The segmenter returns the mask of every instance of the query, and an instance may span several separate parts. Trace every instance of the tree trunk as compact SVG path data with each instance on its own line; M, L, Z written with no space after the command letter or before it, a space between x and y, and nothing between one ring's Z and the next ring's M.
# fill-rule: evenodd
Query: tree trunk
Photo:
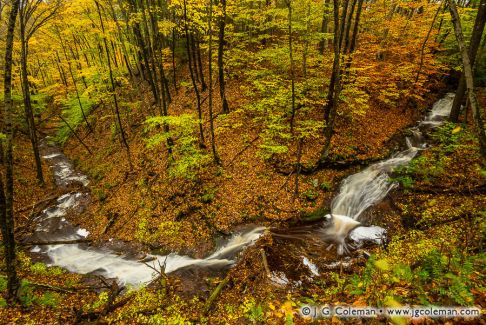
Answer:
M324 7L322 23L321 28L321 33L329 33L329 16L330 12L329 8L330 0L325 0L324 3ZM319 51L323 56L324 51L328 46L329 42L327 38L327 37L323 39L322 39L319 44Z
M479 142L481 155L485 161L486 159L486 135L484 131L484 126L481 118L479 104L474 89L474 79L472 66L464 40L460 19L455 3L450 0L448 0L449 8L459 48L461 54L466 85L468 96L473 114L474 121Z
M350 68L352 63L352 55L354 52L356 48L357 42L357 38L359 31L359 25L362 9L363 4L363 0L359 0L358 2L358 6L354 23L353 32L352 38L348 48L347 47L346 52L348 55L346 65L344 71L345 69L346 75L346 79L350 80L349 79Z
M108 66L111 85L115 109L116 116L118 124L120 131L122 143L125 147L127 154L128 161L130 170L132 169L130 150L126 137L121 120L116 92L116 88L115 86L111 64L110 53L107 42L106 37L103 36L103 38L107 59ZM100 24L102 31L104 35L105 33L104 25L101 13L100 6L97 0L95 2L100 20Z
M175 91L178 92L177 82L176 73L176 62L175 58L176 42L176 29L175 25L172 29L172 42L171 40L172 67L173 83ZM176 23L175 14L175 10L173 10L173 15L172 13L174 25Z
M4 245L5 264L7 276L7 295L9 300L14 299L17 294L19 286L16 269L15 239L14 236L14 221L13 198L14 193L13 154L13 129L12 124L13 106L11 94L12 68L12 58L14 34L16 20L19 8L19 0L13 0L11 6L9 17L6 39L4 68L4 105L3 120L4 128L3 132L6 136L5 145L5 169L6 185L4 191L3 179L0 175L0 223Z
M199 70L200 77L201 81L201 91L203 91L204 92L207 88L207 86L205 82L202 61L199 36L195 36L195 45L197 60L197 65L196 65Z
M192 61L191 56L191 50L188 26L187 9L186 0L184 0L183 3L184 21L184 25L186 40L187 51L188 59L188 63L190 74L191 79L195 93L197 102L197 107L199 122L200 143L200 147L205 147L204 132L203 133L202 116L201 103L200 96L193 69Z
M36 128L30 95L30 89L28 79L27 59L28 55L28 46L25 34L25 26L24 21L21 17L20 22L21 53L21 73L23 97L24 104L25 116L29 131L29 135L33 151L36 166L37 180L42 187L44 185L44 181L38 143Z
M478 51L481 41L483 31L485 26L486 20L486 0L481 0L472 33L468 53L472 67L474 73L474 68ZM458 121L461 109L461 105L464 101L465 96L467 87L464 73L462 73L460 78L459 83L453 103L450 116L450 119L453 123Z
M333 74L331 81L331 83L334 78L334 82L329 90L330 93L332 93L331 100L327 102L325 111L326 115L325 117L326 123L325 130L324 128L325 143L320 156L319 163L322 164L327 158L329 153L330 145L334 127L335 120L341 87L340 65L341 43L342 28L345 28L343 23L341 20L341 25L338 29L339 23L339 0L333 0L334 6L334 46L334 51ZM345 10L341 19L344 20ZM345 1L345 6L347 5L347 1Z
M292 0L288 0L287 4L288 10L288 28L289 40L288 38L289 46L290 71L291 87L291 109L290 130L291 134L293 134L295 114L295 80L294 65L292 43Z
M415 80L415 83L417 83L420 76L423 65L424 60L424 56L426 44L429 38L434 26L437 17L443 5L439 5L435 14L432 21L431 25L425 38L422 44L421 48L420 61L419 66Z
M341 52L342 38L345 26L345 18L348 5L348 0L344 0L343 7L343 11L341 21L339 21L339 3L334 3L335 8L333 9L334 13L334 38L333 42L334 52L334 56L333 69L330 82L327 99L327 103L325 107L324 116L326 123L328 123L330 115L333 105L336 87L335 86L336 82L340 79L339 73L336 73L336 65L339 71L340 67L340 58ZM338 52L338 58L336 61L336 49Z
M222 103L222 110L225 114L229 113L229 106L226 98L225 89L224 66L224 43L226 19L226 0L221 0L222 8L222 16L219 20L219 29L218 52L218 65L219 87L220 96Z
M208 25L209 40L208 59L209 81L209 114L210 122L211 142L211 146L214 160L216 164L221 165L220 158L217 152L215 142L214 126L213 115L213 98L212 94L213 90L212 71L212 22L213 4L213 0L209 0L209 21Z
M61 35L59 31L58 32L59 38L64 55L66 60L68 64L68 67L72 82L75 89L76 94L78 103L79 106L84 120L86 124L89 131L89 132L93 132L93 130L87 119L80 97L79 92L77 87L77 83L73 72L70 60L65 49L64 43L61 37Z

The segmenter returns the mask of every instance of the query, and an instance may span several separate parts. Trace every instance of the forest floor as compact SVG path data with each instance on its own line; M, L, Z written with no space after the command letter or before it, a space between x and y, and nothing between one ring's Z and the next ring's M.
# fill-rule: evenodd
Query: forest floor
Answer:
M0 323L38 324L73 323L81 318L100 322L145 323L194 321L215 323L280 322L291 319L298 323L309 321L298 317L295 310L303 303L344 303L362 306L414 304L471 305L485 306L484 255L485 173L471 129L464 126L447 124L431 136L432 146L408 167L397 172L396 179L401 185L380 204L367 211L368 220L388 229L390 241L387 247L365 247L373 256L369 259L364 258L361 251L354 253L352 263L344 267L326 269L326 261L337 257L311 241L305 243L282 240L267 234L245 252L235 267L226 274L210 275L196 271L196 278L209 277L189 286L182 274L176 274L145 289L128 293L109 303L109 291L98 278L73 274L30 260L25 246L19 247L20 275L24 280L24 307L0 308ZM348 163L338 168L324 168L310 175L301 175L299 180L300 196L294 197L295 176L282 173L270 163L263 162L258 155L260 140L254 119L241 108L248 99L241 94L235 81L228 84L228 101L232 103L231 114L216 117L216 143L223 166L207 165L198 181L176 180L166 177L167 156L165 148L147 149L143 122L152 109L146 91L141 91L140 106L130 113L131 121L126 125L133 169L129 168L126 152L111 127L113 117L109 108L102 106L93 111L91 118L94 131L81 130L80 135L94 154L89 155L74 137L66 143L64 150L78 168L89 176L93 202L85 214L70 216L70 221L89 230L91 238L102 241L111 238L138 243L143 250L161 253L175 251L197 257L205 256L214 246L214 237L230 233L238 226L249 223L284 228L319 208L326 209L336 193L341 180L370 162L387 157L399 148L406 128L414 125L446 88L438 86L417 109L371 107L365 114L351 121L345 116L339 116L331 156L340 156ZM49 199L60 195L48 167L44 165L47 184L43 189L36 184L30 144L22 133L15 141L15 185L16 237L20 240L32 230L32 217L49 204ZM181 87L170 108L171 114L191 113L194 106L191 91ZM267 256L270 270L285 273L292 283L286 286L269 281L262 259L262 248ZM303 162L309 164L317 158L323 139L315 138L304 145ZM225 276L229 281L209 311L205 311L205 300ZM302 262L301 256L305 250L321 272L315 277ZM480 92L482 107L486 107L486 92ZM296 159L294 147L286 159ZM5 289L4 277L0 277L0 291ZM124 94L126 100L136 96L135 92ZM41 132L50 133L53 126L49 125ZM84 314L75 313L82 305Z

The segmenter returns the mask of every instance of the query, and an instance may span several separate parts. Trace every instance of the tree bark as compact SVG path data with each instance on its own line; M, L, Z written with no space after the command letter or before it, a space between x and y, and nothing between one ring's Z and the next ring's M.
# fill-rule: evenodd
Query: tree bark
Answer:
M481 41L483 31L485 26L486 20L486 0L481 0L479 6L472 33L468 53L472 67L474 73L474 68L478 51ZM450 121L454 122L458 122L461 109L461 105L463 104L466 91L467 87L464 73L462 73L459 82L455 97L453 102L451 111L450 116Z
M37 179L40 185L44 186L44 181L38 143L36 128L30 95L30 89L28 79L27 59L28 57L28 40L26 39L25 28L26 28L25 24L26 22L22 14L21 14L19 19L20 25L21 53L21 73L23 97L25 116L29 131L29 135L33 151L36 167Z
M468 96L473 114L474 121L479 142L481 155L485 161L486 159L486 135L484 131L484 126L481 118L479 104L474 89L474 82L472 64L465 44L459 15L455 4L452 0L447 0L454 28L459 49L461 54L466 85Z
M212 22L213 4L213 0L209 0L209 21L208 26L209 40L208 59L209 81L209 117L210 121L211 143L211 147L215 163L219 165L221 164L220 158L218 154L216 149L214 129L213 112L213 98L212 94L213 90L212 71Z
M189 33L188 24L187 11L187 7L186 0L184 0L183 3L184 21L184 25L186 40L187 51L188 59L188 63L190 74L191 79L195 93L197 102L197 107L199 122L200 143L200 147L204 147L205 145L204 135L202 122L202 118L201 101L199 92L195 77L193 68L192 64L190 40Z
M226 11L226 0L221 0L222 8L222 16L219 20L219 29L218 52L218 66L219 88L220 96L222 104L222 110L225 114L229 113L229 106L226 98L225 89L224 64L224 52L225 34L226 16L227 18Z
M329 8L330 0L324 0L324 4L323 17L321 27L321 33L329 33L329 18L330 12ZM319 44L319 51L323 56L324 51L328 46L329 42L327 38L327 37L323 39L322 39Z
M415 83L417 83L423 66L424 60L424 56L426 44L429 38L434 26L437 17L442 7L440 4L433 18L432 22L425 39L424 40L421 47L420 61L419 66L415 80Z
M201 81L201 91L204 92L207 88L207 86L204 78L204 74L202 62L201 52L200 47L200 43L199 36L194 36L195 42L194 44L195 46L197 61L196 67L198 68Z
M321 152L319 163L320 164L324 163L329 154L330 145L334 127L334 125L337 109L341 87L340 65L341 45L341 37L344 25L342 20L339 28L339 5L339 0L333 0L334 6L333 13L334 11L334 54L333 71L331 80L332 88L328 89L331 96L328 96L328 101L325 110L325 117L326 125L324 131L325 143ZM344 11L341 19L344 20L346 12ZM344 5L347 7L347 0Z
M290 71L291 87L291 110L290 127L290 131L292 135L294 130L295 108L295 76L294 67L293 50L292 45L293 47L292 36L292 0L288 0L286 4L288 8L288 31L289 37L288 41L289 47Z
M13 129L12 124L13 106L11 94L12 70L12 58L14 34L16 20L19 8L19 0L13 0L11 6L9 17L6 39L4 68L4 109L3 116L4 128L3 132L6 136L5 145L6 143L4 163L5 167L6 185L4 190L3 178L0 175L0 223L4 245L4 249L5 263L7 275L7 295L9 300L15 299L18 291L19 285L16 269L16 260L14 230L14 218L13 201L14 191L13 187L14 183L13 164Z
M106 53L109 72L110 80L112 89L112 94L114 102L116 116L120 132L122 143L126 149L129 166L130 170L132 169L130 150L126 137L121 120L116 92L116 88L115 86L111 64L110 53L105 35L103 35L103 40L105 48ZM97 0L95 2L99 16L101 29L103 34L105 34L104 24L101 13L100 6Z

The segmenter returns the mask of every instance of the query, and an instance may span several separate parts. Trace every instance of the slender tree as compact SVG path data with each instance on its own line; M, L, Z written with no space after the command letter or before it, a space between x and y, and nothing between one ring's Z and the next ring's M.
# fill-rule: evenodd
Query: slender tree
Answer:
M193 59L191 57L191 45L189 29L188 27L187 8L186 0L184 0L183 3L184 27L186 39L186 45L188 60L188 64L192 83L196 97L199 122L200 143L200 147L204 147L205 145L204 135L202 121L202 115L201 102L199 90L196 82L195 75L192 64Z
M289 50L290 68L291 90L291 108L290 131L292 135L294 130L295 109L296 111L295 104L295 73L294 68L293 49L292 26L292 1L288 0L286 3L288 10L288 38Z
M116 88L113 76L113 72L111 64L110 56L110 52L106 38L104 25L101 11L100 6L97 0L94 1L96 5L99 17L103 40L105 48L106 53L109 72L111 87L112 94L115 108L116 119L120 132L121 140L126 150L130 169L132 169L130 150L123 127L120 114L117 96L116 92Z
M326 125L324 129L325 143L321 152L319 163L323 163L327 159L329 152L332 134L333 134L334 124L339 100L339 96L341 89L340 61L341 51L341 42L342 32L344 28L344 24L343 21L346 14L346 10L343 10L343 14L341 17L341 23L340 25L339 10L339 0L333 0L334 8L333 7L334 27L334 42L333 40L334 53L333 70L331 79L331 83L329 93L333 95L328 96L328 101L325 108L325 117ZM343 9L347 7L347 1L345 1Z
M473 68L473 74L474 72L474 68L478 51L481 41L486 22L486 0L481 0L478 9L477 15L475 21L471 38L469 45L468 55L470 59L470 62ZM461 75L455 97L453 103L450 116L450 120L453 122L457 122L459 118L461 107L465 97L467 88L465 74L464 71Z
M54 17L60 5L60 2L49 3L45 3L41 0L21 0L19 6L19 19L21 50L21 80L23 96L25 116L29 131L29 136L31 141L35 162L38 182L43 185L44 181L41 162L38 145L37 131L36 128L31 100L31 96L30 85L28 79L28 51L29 41L36 31Z
M329 33L329 24L330 8L329 10L330 4L330 0L324 0L324 6L322 22L321 27L321 33L325 34ZM325 49L327 48L329 43L328 39L326 34L319 43L319 51L322 55L323 54Z
M227 16L226 9L226 0L221 0L222 10L222 15L219 20L219 29L218 52L218 68L219 88L220 96L222 104L222 110L225 114L229 113L229 106L226 97L225 87L224 62L224 55L225 33L225 29Z
M457 41L461 56L463 65L463 69L466 85L468 97L473 114L474 121L479 142L481 155L485 161L486 159L486 136L483 123L481 118L479 105L474 88L474 78L472 65L464 39L459 15L454 1L447 0Z
M213 155L214 160L218 165L221 164L219 156L216 149L214 129L213 108L213 98L212 91L213 93L212 68L212 24L213 4L213 0L209 0L209 7L208 28L209 38L208 61L209 83L209 117L210 121L211 143L211 147Z
M5 155L4 162L6 183L4 188L3 178L0 174L0 223L2 234L4 248L5 264L7 276L7 295L9 300L15 299L19 287L19 283L16 270L16 260L14 230L14 218L13 203L14 199L13 146L13 136L12 117L13 113L12 90L12 68L13 62L12 58L14 34L15 26L18 13L20 0L13 0L11 4L11 10L9 16L6 38L4 69L4 89L3 132L5 136Z

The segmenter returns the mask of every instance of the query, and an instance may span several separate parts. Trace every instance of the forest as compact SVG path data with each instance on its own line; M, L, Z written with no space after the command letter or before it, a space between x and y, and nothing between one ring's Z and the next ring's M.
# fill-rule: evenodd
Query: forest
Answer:
M485 323L482 312L486 306L486 130L486 0L0 0L0 324L473 324Z

